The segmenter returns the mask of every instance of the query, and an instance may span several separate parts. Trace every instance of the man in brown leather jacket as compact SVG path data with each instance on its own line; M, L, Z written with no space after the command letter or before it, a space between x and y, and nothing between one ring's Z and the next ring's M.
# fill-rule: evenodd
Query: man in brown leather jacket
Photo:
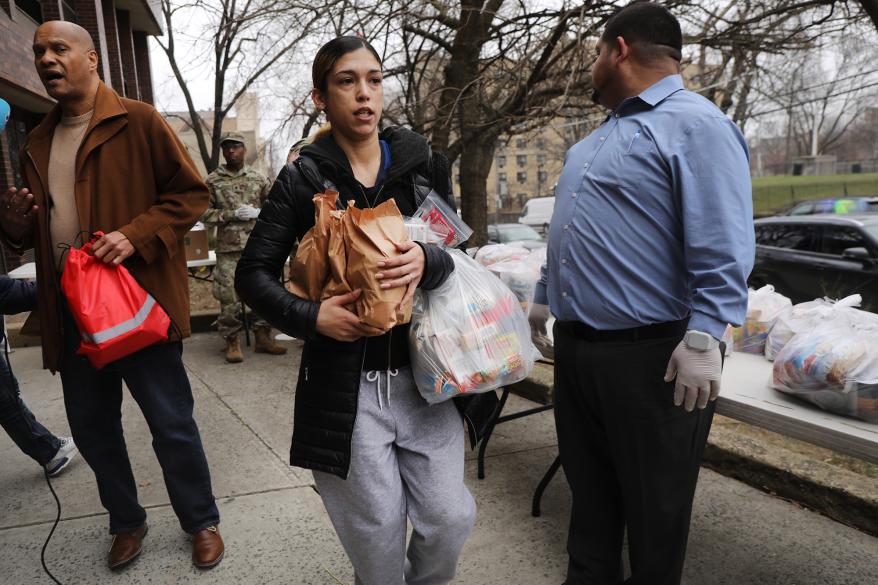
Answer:
M171 502L184 530L193 535L193 563L202 569L217 565L225 550L217 528L219 515L212 492L209 469L192 411L193 397L182 361L182 338L189 335L189 305L187 275L182 238L208 206L208 191L185 149L155 109L144 103L122 98L100 81L97 72L98 57L88 31L72 23L52 20L37 28L33 46L35 66L47 91L59 103L30 134L21 154L25 189L10 189L0 197L0 231L8 244L19 250L35 247L38 289L38 317L42 338L44 366L61 376L69 425L80 452L95 474L102 503L109 513L112 542L108 558L109 568L120 568L139 556L147 529L145 511L140 504L120 424L123 379L151 428L154 449L162 468ZM105 232L94 246L94 255L109 264L124 265L167 312L172 322L167 343L156 344L97 370L76 353L81 336L64 300L60 285L66 246L82 245L81 233Z

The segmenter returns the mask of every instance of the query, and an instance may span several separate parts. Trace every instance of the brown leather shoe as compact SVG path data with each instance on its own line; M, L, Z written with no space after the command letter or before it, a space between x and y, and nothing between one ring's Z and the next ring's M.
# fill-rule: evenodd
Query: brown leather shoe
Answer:
M132 532L126 533L121 533L114 535L108 554L108 567L113 570L120 569L126 566L139 556L142 550L142 543L148 531L148 527L145 522L141 527Z
M209 569L217 565L222 559L224 555L224 544L217 526L211 526L193 535L193 562L196 567L200 569Z

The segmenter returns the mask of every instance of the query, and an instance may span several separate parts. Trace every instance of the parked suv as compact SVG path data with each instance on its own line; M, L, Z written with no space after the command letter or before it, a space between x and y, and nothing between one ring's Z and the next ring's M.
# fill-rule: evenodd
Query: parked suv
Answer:
M796 303L826 296L838 299L858 292L863 298L863 308L878 311L878 215L859 214L855 215L825 215L772 217L755 221L756 241L756 261L749 283L754 289L769 283Z

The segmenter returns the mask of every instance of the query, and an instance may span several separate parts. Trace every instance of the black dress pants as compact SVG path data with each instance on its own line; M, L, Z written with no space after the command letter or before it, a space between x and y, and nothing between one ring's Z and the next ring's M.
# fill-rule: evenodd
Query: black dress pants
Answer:
M675 585L680 583L685 554L693 499L703 451L714 412L714 402L705 409L688 412L673 404L674 383L662 381L671 355L685 333L686 323L682 322L659 338L619 340L588 339L561 322L555 325L555 414L561 462L574 497L568 539L569 564L566 585ZM631 577L623 582L621 567L623 536L627 528Z
M78 449L95 474L101 502L109 514L110 534L133 532L146 521L146 510L138 503L137 489L124 438L121 413L123 381L140 408L152 434L152 445L161 467L171 504L184 531L192 534L219 523L220 518L212 491L209 468L193 413L194 402L190 385L182 360L182 343L162 343L153 345L109 364L101 370L95 370L86 359L76 354L79 343L79 333L71 314L65 313L65 351L60 370L68 421Z

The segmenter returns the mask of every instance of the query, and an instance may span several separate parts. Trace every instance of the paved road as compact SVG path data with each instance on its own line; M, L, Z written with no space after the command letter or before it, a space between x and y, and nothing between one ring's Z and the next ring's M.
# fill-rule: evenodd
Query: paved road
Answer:
M221 359L219 337L199 334L186 342L185 356L196 399L196 414L211 466L228 549L224 562L210 573L199 573L190 565L188 540L175 521L151 448L148 431L133 401L126 397L124 412L126 435L143 503L149 508L151 529L143 556L122 574L111 574L102 564L108 543L107 519L99 503L90 470L82 463L54 481L63 505L62 521L47 553L48 565L65 585L205 583L239 585L332 585L353 583L352 572L312 486L310 473L287 466L298 344L288 343L292 356L274 357L248 354L244 365L226 365ZM878 539L706 470L701 475L684 581L689 585L835 585L868 583L873 579ZM463 553L457 585L558 585L563 579L565 563L564 538L570 499L562 476L557 477L544 497L544 516L536 520L528 515L531 491L556 452L551 412L499 426L489 449L488 478L479 482L475 477L475 462L470 456L466 476L479 505L478 524ZM40 471L0 432L0 583L14 585L51 583L40 569L39 552L56 510ZM67 432L59 380L41 369L38 349L19 349L10 356L27 402L42 422L59 433ZM515 399L509 409L527 407L526 401Z

